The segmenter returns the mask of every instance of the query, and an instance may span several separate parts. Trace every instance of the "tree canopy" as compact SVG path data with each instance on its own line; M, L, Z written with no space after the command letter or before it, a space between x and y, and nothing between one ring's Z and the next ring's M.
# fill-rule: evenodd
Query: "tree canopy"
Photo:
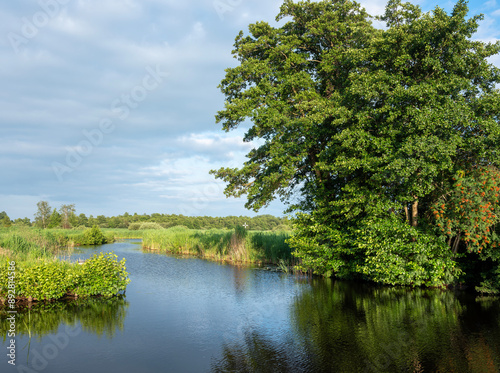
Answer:
M248 119L252 122L243 140L261 139L261 144L249 152L248 159L241 168L223 168L211 172L228 183L225 192L227 196L247 195L247 207L258 210L276 198L289 203L289 212L296 211L296 231L291 241L304 265L321 274L365 278L386 283L441 286L457 279L467 268L462 263L467 253L496 264L500 256L496 250L498 220L499 160L500 128L499 123L500 93L496 86L500 81L500 71L487 60L500 51L500 43L486 43L472 39L482 19L481 15L469 17L466 0L458 1L449 15L439 7L425 14L418 6L396 0L389 0L384 15L378 18L386 24L386 29L376 29L371 22L372 17L357 3L349 0L302 1L297 3L285 0L276 19L285 23L275 28L264 21L249 25L249 34L238 33L233 54L240 64L227 70L220 87L226 98L225 107L215 115L225 131L231 131ZM479 198L463 198L483 186Z

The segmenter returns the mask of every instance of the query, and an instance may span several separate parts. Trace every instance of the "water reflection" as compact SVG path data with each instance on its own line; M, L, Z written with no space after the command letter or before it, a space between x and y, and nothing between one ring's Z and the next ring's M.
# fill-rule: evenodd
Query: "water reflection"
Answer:
M73 326L79 324L82 330L99 336L105 336L111 340L118 330L123 331L125 318L127 313L128 303L123 296L109 299L99 298L93 298L85 300L73 300L69 302L59 302L37 305L30 309L27 308L19 312L16 316L16 336L21 337L25 336L41 338L46 335L56 333L63 324ZM7 314L6 309L0 309L0 318L2 321L0 325L0 333L6 341L8 333L9 323L5 321L9 315Z
M16 344L18 363L26 366L25 370L8 365L6 355L0 361L0 372L41 371L54 373L121 372L155 373L160 372L481 372L500 372L500 301L491 298L476 300L474 296L446 291L375 287L371 285L291 276L242 266L236 267L207 261L144 253L134 244L125 242L102 246L98 250L115 252L126 259L132 281L127 290L127 298L106 300L101 299L79 300L66 304L54 303L18 315ZM9 323L4 321L6 315L1 315L0 331L5 339ZM10 346L4 338L2 349ZM94 249L80 255L92 255Z
M247 286L249 279L249 273L250 273L246 267L240 266L234 266L233 269L233 282L235 290L237 294L243 293L245 289Z
M500 303L496 300L475 300L468 294L457 295L449 291L429 290L411 290L399 288L375 287L359 284L318 279L297 297L291 308L290 320L291 330L287 337L275 340L263 330L249 329L243 340L224 344L222 358L212 364L213 372L431 372L500 372Z

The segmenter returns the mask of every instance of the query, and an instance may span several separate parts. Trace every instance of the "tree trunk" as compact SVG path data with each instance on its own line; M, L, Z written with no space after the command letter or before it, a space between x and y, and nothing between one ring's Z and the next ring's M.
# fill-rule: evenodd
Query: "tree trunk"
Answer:
M411 224L413 227L417 227L418 223L418 199L416 198L413 203L412 206L412 222Z
M404 208L406 217L406 221L409 226L411 224L409 211L408 207L409 206L405 204Z
M460 240L461 234L461 232L458 232L457 237L456 235L455 240L452 249L454 255L456 255L458 248Z

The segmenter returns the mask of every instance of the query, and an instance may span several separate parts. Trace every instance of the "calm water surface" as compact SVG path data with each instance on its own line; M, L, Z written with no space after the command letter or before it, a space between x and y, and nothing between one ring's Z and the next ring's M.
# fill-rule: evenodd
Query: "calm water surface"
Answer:
M309 279L246 267L230 266L193 258L181 258L142 252L139 246L132 240L83 250L72 256L85 258L99 251L113 251L120 257L126 258L131 280L123 299L81 301L61 303L17 315L16 367L9 365L7 354L9 344L7 319L2 318L1 331L3 336L0 372L28 372L81 373L96 372L416 372L500 372L500 302L496 299L436 290L406 290L319 279Z

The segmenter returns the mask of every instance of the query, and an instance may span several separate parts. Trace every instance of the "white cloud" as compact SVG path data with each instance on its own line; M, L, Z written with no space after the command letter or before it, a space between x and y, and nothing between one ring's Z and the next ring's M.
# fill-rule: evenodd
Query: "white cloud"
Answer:
M87 0L78 0L76 4L76 9L79 14L83 14L90 17L101 17L109 21L110 20L118 18L122 19L139 18L142 14L143 8L141 2L132 0L101 0L97 1Z
M496 7L496 0L492 0L484 2L483 7L486 8L491 8Z
M88 214L113 214L125 212L170 212L188 203L194 214L245 214L244 200L224 199L222 192L224 184L207 173L211 169L241 166L247 153L255 144L242 142L243 129L224 134L214 119L216 112L223 108L223 96L217 88L226 67L238 65L231 55L235 38L240 30L247 32L247 24L262 20L274 25L282 0L244 0L235 4L221 19L211 1L142 0L72 0L58 10L46 25L15 52L6 37L0 40L0 78L2 82L0 97L0 135L3 142L0 157L3 178L10 181L2 184L0 200L8 214L14 217L32 216L38 200L43 198L56 203L76 203L77 209ZM102 118L111 118L116 127L60 184L51 167L52 162L65 162L68 149L81 151L82 131L97 129ZM158 65L170 75L133 108L125 119L120 119L111 109L113 103L140 85L148 66L154 67ZM42 9L37 1L6 1L0 10L0 33L5 36L10 32L22 33L23 17L30 19ZM482 24L478 36L483 40L496 40L499 28L493 17L500 15L497 9ZM360 3L372 14L382 14L387 0L364 1ZM437 3L422 2L428 11ZM447 1L438 2L449 9L453 5ZM483 4L495 10L493 1ZM498 56L490 60L500 66Z
M210 133L200 133L198 134L192 133L187 136L180 137L178 141L180 147L187 149L193 152L210 155L220 159L220 157L231 159L234 155L234 151L241 152L248 152L253 147L253 143L243 142L243 137L241 136L230 134L222 135Z

